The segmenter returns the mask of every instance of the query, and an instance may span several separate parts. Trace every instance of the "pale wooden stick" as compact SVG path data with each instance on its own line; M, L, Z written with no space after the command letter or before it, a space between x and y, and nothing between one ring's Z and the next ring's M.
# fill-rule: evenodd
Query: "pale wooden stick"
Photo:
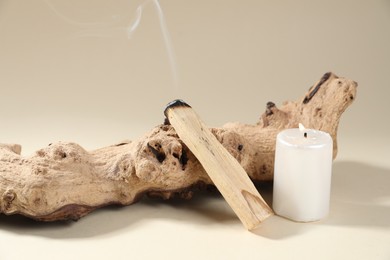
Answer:
M263 199L257 190L245 171L235 158L228 152L204 124L192 108L187 104L181 100L175 100L168 104L164 112L169 122L175 129L179 136L197 158L200 162L213 182L244 225L248 230L252 230L258 227L261 222L273 214L272 210Z

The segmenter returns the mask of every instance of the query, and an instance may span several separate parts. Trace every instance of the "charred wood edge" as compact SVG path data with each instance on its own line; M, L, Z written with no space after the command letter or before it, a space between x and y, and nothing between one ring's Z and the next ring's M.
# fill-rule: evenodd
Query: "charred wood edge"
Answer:
M164 120L164 125L170 125L170 123L167 114L168 110L172 108L179 107L192 107L189 105L184 101L180 99L176 99L167 104L166 108L164 110L165 119Z
M324 74L319 82L309 94L309 95L304 98L303 103L303 104L307 104L313 97L318 91L322 84L326 82L330 77L331 76L331 72L328 72Z
M180 99L175 99L177 100L174 100L167 104L166 108L164 110L164 114L167 118L167 111L172 108L179 107L192 107L189 105L184 101Z

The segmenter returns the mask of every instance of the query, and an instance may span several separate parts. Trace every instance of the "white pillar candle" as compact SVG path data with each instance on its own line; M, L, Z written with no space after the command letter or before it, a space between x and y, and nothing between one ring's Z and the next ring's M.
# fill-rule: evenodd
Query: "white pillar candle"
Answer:
M333 143L331 136L325 132L309 129L305 129L300 123L300 129L288 129L281 132L277 135L276 145L274 175L273 208L276 214L300 222L307 222L319 220L328 215L329 209L331 181Z

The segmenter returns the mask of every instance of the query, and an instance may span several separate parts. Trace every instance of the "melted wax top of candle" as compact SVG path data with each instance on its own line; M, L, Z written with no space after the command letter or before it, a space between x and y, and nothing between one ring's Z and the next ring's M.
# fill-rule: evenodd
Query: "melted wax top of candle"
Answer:
M322 131L310 129L306 129L303 131L297 128L292 129L287 129L279 133L278 136L279 141L280 141L286 145L290 146L303 147L301 148L308 147L321 147L332 143L332 137L327 133ZM304 133L307 133L307 137L304 137Z

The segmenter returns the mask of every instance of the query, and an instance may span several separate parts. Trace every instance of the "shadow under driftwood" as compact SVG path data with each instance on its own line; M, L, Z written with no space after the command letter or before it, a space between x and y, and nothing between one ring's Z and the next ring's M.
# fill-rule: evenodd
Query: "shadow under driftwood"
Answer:
M228 205L218 193L204 191L195 194L194 198L188 201L177 199L167 201L145 198L136 204L125 207L107 207L92 213L76 222L39 222L15 215L11 216L0 215L0 230L25 235L46 237L60 239L83 238L108 235L125 230L130 233L132 229L142 228L155 220L167 219L202 226L221 224L222 225L242 225ZM390 196L390 170L361 163L343 161L334 163L333 170L331 208L329 217L319 222L309 224L297 223L278 217L272 217L253 233L272 239L280 239L305 232L320 225L358 226L364 227L390 228L390 207L388 203ZM272 184L258 186L261 193L267 202L272 206Z
M93 212L77 221L38 222L19 215L14 215L10 216L0 215L0 230L16 233L22 235L28 235L64 239L79 238L83 238L106 235L124 230L128 230L141 228L149 222L158 219L165 219L183 222L187 222L198 225L210 225L221 223L228 225L232 223L241 225L234 213L220 195L215 192L203 191L195 195L193 199L189 200L176 199L165 201L158 199L145 198L136 204L124 207L109 206Z

